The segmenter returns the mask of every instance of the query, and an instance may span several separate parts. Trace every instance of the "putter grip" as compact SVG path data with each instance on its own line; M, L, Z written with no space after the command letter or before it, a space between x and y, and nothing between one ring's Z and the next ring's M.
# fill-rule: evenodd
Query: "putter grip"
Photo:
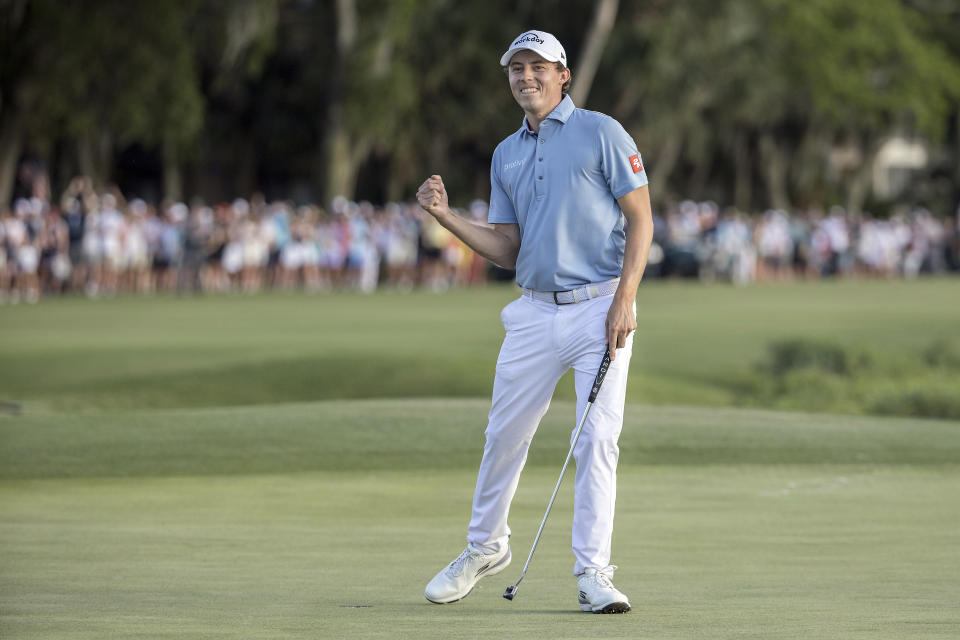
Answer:
M610 365L610 351L608 347L604 355L595 380L588 400L590 403L594 402L600 389Z

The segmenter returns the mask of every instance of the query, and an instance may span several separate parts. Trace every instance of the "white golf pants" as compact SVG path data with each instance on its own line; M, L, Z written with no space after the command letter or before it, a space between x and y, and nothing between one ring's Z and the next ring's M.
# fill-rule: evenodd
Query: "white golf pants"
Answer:
M577 405L572 439L585 407L606 347L605 319L613 298L612 294L574 304L558 305L522 297L508 304L500 314L506 334L498 359L484 452L477 480L467 541L488 553L498 552L509 541L508 513L534 433L547 410L559 378L570 368L574 368ZM574 452L576 467L572 546L575 559L574 574L582 573L586 568L600 569L609 566L616 494L616 473L619 451L617 443L622 426L627 376L634 334L629 335L625 348L619 349L589 414Z

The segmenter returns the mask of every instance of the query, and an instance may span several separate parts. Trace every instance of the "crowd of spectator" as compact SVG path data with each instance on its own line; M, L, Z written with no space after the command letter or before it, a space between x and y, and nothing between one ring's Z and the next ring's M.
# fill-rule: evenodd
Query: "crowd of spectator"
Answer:
M328 209L282 201L268 202L260 195L211 206L201 202L154 205L139 199L126 200L116 188L97 193L87 178L74 179L57 203L41 194L15 200L12 207L0 209L0 303L35 302L43 295L77 292L93 297L123 294L253 292L265 289L352 290L367 292L386 287L408 290L421 286L437 292L452 287L481 285L493 278L508 279L512 275L487 264L412 203L392 203L382 207L336 198ZM790 213L774 209L752 216L708 202L683 201L655 215L655 236L646 277L688 277L746 284L757 281L828 277L909 277L960 269L960 216L941 219L922 209L908 210L883 219L849 214L841 208ZM476 201L459 214L486 220L486 202Z
M960 208L954 218L939 218L922 208L906 209L887 218L875 218L868 213L852 214L837 205L825 212L817 209L791 213L781 210L768 210L752 217L730 208L721 212L716 203L685 201L669 209L663 219L655 215L655 239L650 271L658 274L698 277L704 281L724 280L739 284L761 281L839 277L915 278L922 273L934 274L960 270Z

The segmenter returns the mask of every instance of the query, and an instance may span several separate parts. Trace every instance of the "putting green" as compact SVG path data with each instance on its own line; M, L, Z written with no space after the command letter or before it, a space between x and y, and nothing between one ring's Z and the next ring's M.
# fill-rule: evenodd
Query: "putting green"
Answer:
M3 638L470 638L521 633L531 637L696 638L955 638L960 626L957 548L960 517L949 509L960 473L943 470L785 467L625 469L622 473L615 551L618 586L632 597L634 612L626 616L594 616L578 612L569 546L570 495L562 495L515 602L502 600L502 590L516 579L555 478L548 468L530 469L513 509L515 561L504 573L485 579L466 600L447 606L429 605L421 594L427 579L461 550L473 476L470 472L313 473L267 476L31 481L2 485Z
M514 634L555 638L954 638L960 630L960 559L960 511L955 496L960 477L960 423L736 410L631 406L623 440L615 550L618 584L633 600L635 611L622 617L581 614L576 605L569 540L570 482L565 484L530 570L512 604L500 597L522 566L565 453L572 404L557 402L544 421L512 510L514 562L504 573L484 580L466 600L452 605L430 605L421 596L426 580L462 549L486 403L479 400L382 400L101 414L67 435L50 415L0 419L5 477L0 483L0 634L5 638L470 638ZM369 464L350 471L365 449Z
M572 503L568 477L531 567L512 604L500 596L518 576L565 455L574 421L569 381L563 382L535 440L512 511L514 563L458 604L430 606L421 594L429 578L462 550L501 327L496 312L517 293L509 286L434 294L297 295L89 300L70 298L0 310L0 639L238 638L585 638L955 638L960 636L960 421L774 411L769 409L858 385L881 395L935 381L937 394L916 401L953 400L959 279L910 282L822 282L740 288L664 282L643 284L621 457L615 552L616 581L636 607L626 616L581 615L576 604L569 539ZM799 396L751 395L760 362L772 340L826 340L843 347L865 345L887 358L862 378L830 378L813 369L785 382ZM944 356L927 367L918 355L934 343ZM850 414L873 405L850 404Z

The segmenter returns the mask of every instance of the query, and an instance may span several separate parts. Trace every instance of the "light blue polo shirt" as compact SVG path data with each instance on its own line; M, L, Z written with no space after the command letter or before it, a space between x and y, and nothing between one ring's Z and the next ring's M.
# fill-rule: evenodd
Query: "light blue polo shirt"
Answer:
M632 138L616 120L604 114L576 108L568 95L541 124L539 133L528 132L525 119L521 129L501 142L494 152L491 167L491 192L488 223L518 223L521 235L521 244L516 269L519 286L544 291L568 290L585 284L613 279L621 275L625 242L625 219L616 199L648 183L640 155Z

